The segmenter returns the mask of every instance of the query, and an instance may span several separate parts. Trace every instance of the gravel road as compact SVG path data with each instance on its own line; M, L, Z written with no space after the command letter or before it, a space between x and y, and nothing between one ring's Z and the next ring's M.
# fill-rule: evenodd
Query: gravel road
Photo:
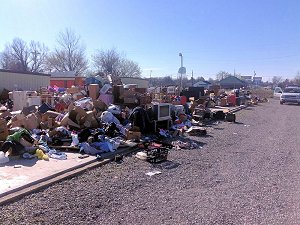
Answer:
M280 105L278 101L272 100L266 103L237 112L237 123L230 123L222 122L209 128L207 137L198 137L193 139L202 144L203 148L192 150L175 150L170 152L169 161L155 166L134 157L126 157L121 164L111 163L99 168L87 172L79 176L54 185L42 191L25 197L18 201L0 208L0 224L124 224L300 224L300 106L294 105ZM144 173L159 169L161 174L150 177Z

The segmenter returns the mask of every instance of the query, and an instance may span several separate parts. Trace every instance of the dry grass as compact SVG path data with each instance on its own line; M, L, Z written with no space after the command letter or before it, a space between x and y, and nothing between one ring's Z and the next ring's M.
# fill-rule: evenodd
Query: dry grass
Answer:
M251 89L252 96L253 95L255 95L261 98L273 98L273 90L261 88L257 88L255 89Z

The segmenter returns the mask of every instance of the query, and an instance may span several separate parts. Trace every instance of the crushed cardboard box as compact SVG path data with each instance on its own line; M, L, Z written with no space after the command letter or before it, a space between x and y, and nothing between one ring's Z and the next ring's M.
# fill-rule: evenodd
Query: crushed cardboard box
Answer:
M5 141L7 137L9 134L8 127L7 129L7 124L6 120L5 120L1 118L0 119L0 141Z
M139 140L141 137L141 132L137 131L128 131L130 130L126 131L126 139L129 140Z

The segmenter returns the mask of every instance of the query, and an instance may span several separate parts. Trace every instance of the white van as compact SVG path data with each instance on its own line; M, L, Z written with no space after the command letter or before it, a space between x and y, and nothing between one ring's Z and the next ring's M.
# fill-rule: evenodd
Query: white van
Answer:
M292 87L288 87L284 88L283 92L280 96L280 104L289 103L298 103L296 104L300 105L300 87L296 86L290 86Z
M274 98L279 99L281 95L283 92L283 90L279 87L275 87L274 92L273 98L274 96Z

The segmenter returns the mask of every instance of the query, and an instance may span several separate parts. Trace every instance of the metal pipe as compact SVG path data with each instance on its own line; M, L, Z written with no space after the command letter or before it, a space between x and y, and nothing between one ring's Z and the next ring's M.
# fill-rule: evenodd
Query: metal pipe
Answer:
M182 75L183 61L183 57L182 53L179 53L179 55L181 58L181 62L180 75L181 73L180 80L180 87L179 92L183 91L182 90Z

